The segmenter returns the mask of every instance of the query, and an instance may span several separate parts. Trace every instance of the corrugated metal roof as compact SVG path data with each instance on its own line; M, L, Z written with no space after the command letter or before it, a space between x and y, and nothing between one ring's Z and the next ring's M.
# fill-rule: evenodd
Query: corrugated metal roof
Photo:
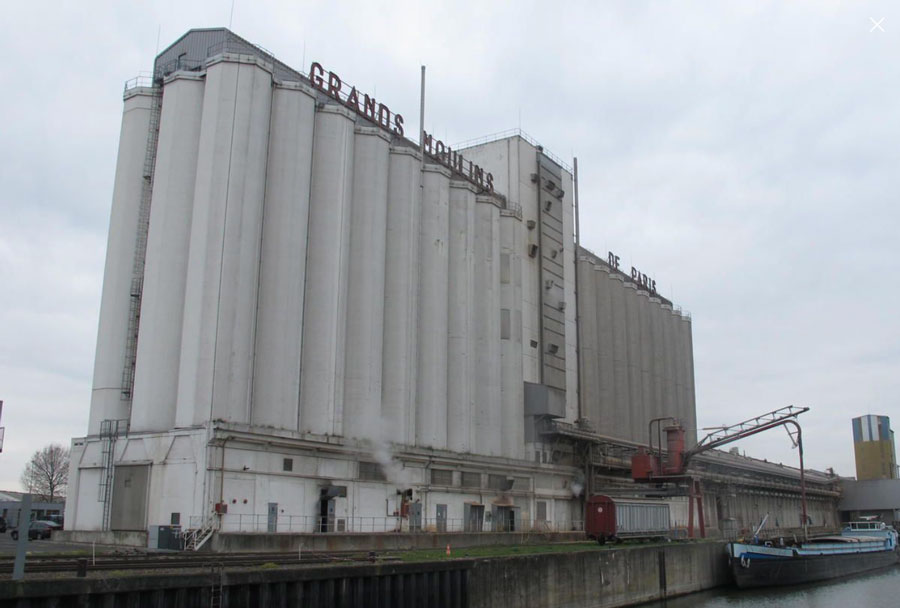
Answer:
M302 81L306 80L301 73L280 62L267 50L244 39L226 28L208 28L204 29L191 29L159 54L154 62L154 76L163 77L177 70L201 70L207 59L226 52L257 56L264 61L273 65L276 78L283 81Z

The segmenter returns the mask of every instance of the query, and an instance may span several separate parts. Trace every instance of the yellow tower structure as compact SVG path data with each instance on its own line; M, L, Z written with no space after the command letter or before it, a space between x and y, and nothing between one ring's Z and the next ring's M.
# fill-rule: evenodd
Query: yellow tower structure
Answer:
M867 415L852 419L856 467L858 480L886 479L896 479L898 475L894 435L890 427L890 421L888 416Z

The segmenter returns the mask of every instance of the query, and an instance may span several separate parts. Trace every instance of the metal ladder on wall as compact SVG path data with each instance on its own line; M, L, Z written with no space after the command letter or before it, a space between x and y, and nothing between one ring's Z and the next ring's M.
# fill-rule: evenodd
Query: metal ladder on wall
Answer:
M122 435L127 435L129 420L118 420L109 419L101 421L100 436L102 454L100 480L98 488L98 501L102 502L102 530L109 530L111 509L112 487L114 476L114 460L116 439Z
M131 400L133 390L143 279L152 194L162 105L162 79L154 76L152 83L152 96L150 118L143 170L143 180L133 264L133 270L130 291L129 321L126 342L126 351L122 377L121 400Z

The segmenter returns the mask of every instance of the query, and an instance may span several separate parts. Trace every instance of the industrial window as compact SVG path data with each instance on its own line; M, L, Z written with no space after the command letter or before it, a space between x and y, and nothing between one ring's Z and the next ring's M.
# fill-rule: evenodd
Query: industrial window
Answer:
M293 470L293 459L291 458L284 458L283 461L283 471L289 472Z
M531 479L527 477L515 477L513 487L516 490L520 490L527 491L531 489Z
M453 486L453 471L451 470L431 469L431 482L433 485L448 486Z
M174 526L176 526L180 525L180 512L172 512L170 515L170 524Z
M510 339L511 332L510 311L511 310L504 308L501 309L500 326L500 334L501 339Z
M547 521L547 501L536 501L536 512L537 510L536 519L539 521Z
M492 489L505 491L510 489L512 485L510 480L505 475L489 474L488 479L488 487Z
M500 280L501 284L508 284L511 282L510 277L511 264L510 263L510 255L507 253L501 253L500 258Z
M367 462L359 462L359 471L358 478L361 480L382 481L387 480L381 468L377 463Z
M462 472L461 479L461 484L463 487L476 488L481 488L481 474L473 472Z

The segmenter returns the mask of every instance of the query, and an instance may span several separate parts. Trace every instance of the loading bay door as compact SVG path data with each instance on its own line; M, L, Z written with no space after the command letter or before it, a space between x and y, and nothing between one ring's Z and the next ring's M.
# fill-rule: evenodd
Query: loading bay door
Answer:
M150 464L141 465L115 465L110 518L110 530L146 530L147 500L150 476Z

